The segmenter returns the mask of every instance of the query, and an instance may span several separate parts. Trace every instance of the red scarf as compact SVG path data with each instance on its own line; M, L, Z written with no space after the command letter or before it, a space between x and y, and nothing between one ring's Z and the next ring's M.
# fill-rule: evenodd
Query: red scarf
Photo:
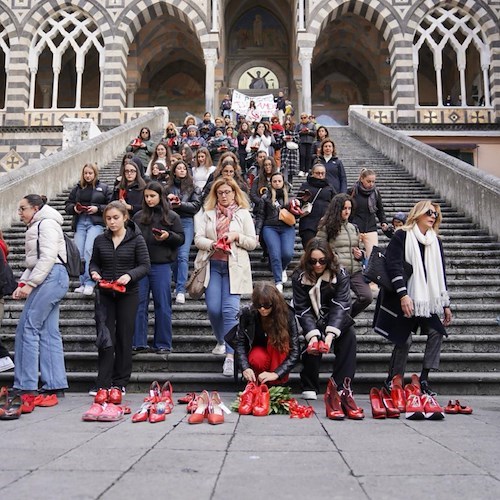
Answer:
M219 239L225 235L229 230L230 223L233 217L236 212L240 207L234 202L227 207L223 207L220 203L217 203L216 208L216 227L217 239Z
M0 250L2 251L4 262L7 262L6 258L9 253L9 251L6 242L0 239Z

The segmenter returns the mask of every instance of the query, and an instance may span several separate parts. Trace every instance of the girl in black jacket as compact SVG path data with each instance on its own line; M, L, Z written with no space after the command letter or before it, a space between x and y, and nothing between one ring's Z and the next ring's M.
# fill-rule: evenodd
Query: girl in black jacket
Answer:
M105 313L105 326L109 332L111 342L109 347L100 346L98 350L98 372L96 387L101 388L119 387L123 394L130 379L132 368L132 342L134 331L132 325L134 325L138 302L138 283L150 270L150 260L146 243L137 225L128 220L128 212L124 204L118 201L113 201L104 209L103 216L107 230L96 238L90 265L90 272L92 279L101 285L96 297L96 313ZM112 288L102 288L111 282L115 282ZM89 392L95 395L94 391Z
M142 208L143 192L145 186L145 182L142 177L140 170L137 165L137 164L130 160L125 160L122 171L120 174L120 179L113 193L112 200L118 200L125 206L129 213L130 218Z
M171 301L171 266L176 262L178 249L184 242L184 231L179 217L174 211L170 209L164 195L162 185L157 182L149 182L144 191L143 209L134 216L134 220L139 227L146 242L151 262L151 268L148 274L142 278L139 284L139 304L135 321L135 331L133 343L133 350L138 351L148 350L147 336L148 332L148 309L150 292L152 292L155 312L155 320L153 348L158 354L165 354L171 352L172 346Z
M172 168L170 177L165 191L171 207L180 217L185 237L184 242L179 249L178 255L176 261L173 265L173 270L174 280L176 284L176 303L180 304L185 303L185 294L186 290L185 285L188 278L189 253L194 236L194 217L201 207L201 190L195 185L187 164L182 160L175 163Z
M73 216L72 228L75 232L74 240L79 250L81 258L85 260L85 269L84 274L80 276L80 286L73 291L87 295L92 295L95 283L89 276L89 265L95 238L104 231L104 224L102 216L104 208L111 201L112 190L98 179L98 167L94 164L85 164L82 170L80 181L71 191L65 206L66 213Z
M242 309L240 316L235 339L236 353L243 376L248 382L256 382L268 384L282 384L287 382L291 371L298 361L299 357L299 341L297 327L293 311L287 304L282 296L271 283L256 283L252 295L252 305Z

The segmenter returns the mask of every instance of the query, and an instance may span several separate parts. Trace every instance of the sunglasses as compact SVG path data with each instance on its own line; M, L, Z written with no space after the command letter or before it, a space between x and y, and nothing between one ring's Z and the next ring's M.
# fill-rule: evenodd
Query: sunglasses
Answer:
M320 265L324 265L327 263L327 259L326 258L322 258L316 259L314 258L310 258L309 261L310 264L314 266L318 264Z
M430 216L435 216L433 217L438 218L438 212L430 209L425 213L425 215Z
M260 308L267 309L271 309L272 307L272 303L264 303L260 304L254 304L254 307L257 309L262 309Z

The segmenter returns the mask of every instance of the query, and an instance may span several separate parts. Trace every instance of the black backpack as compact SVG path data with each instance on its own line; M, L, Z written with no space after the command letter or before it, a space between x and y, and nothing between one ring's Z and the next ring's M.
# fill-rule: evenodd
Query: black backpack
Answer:
M78 248L73 240L63 232L65 243L67 255L67 262L64 262L58 254L58 258L65 267L68 273L69 277L73 278L77 278L84 273L85 265L85 260L81 258ZM37 257L40 257L39 239L40 233L40 225L42 221L38 224L37 253Z

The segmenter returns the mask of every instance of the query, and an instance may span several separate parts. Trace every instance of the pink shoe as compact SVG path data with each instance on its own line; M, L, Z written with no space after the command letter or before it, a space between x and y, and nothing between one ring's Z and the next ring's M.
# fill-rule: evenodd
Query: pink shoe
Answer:
M103 410L103 406L99 404L95 403L93 403L90 408L87 412L83 414L82 419L84 421L97 421L99 416L102 414Z
M124 409L120 406L116 405L112 403L108 403L102 412L97 418L98 421L111 422L117 421L123 418L124 413Z

